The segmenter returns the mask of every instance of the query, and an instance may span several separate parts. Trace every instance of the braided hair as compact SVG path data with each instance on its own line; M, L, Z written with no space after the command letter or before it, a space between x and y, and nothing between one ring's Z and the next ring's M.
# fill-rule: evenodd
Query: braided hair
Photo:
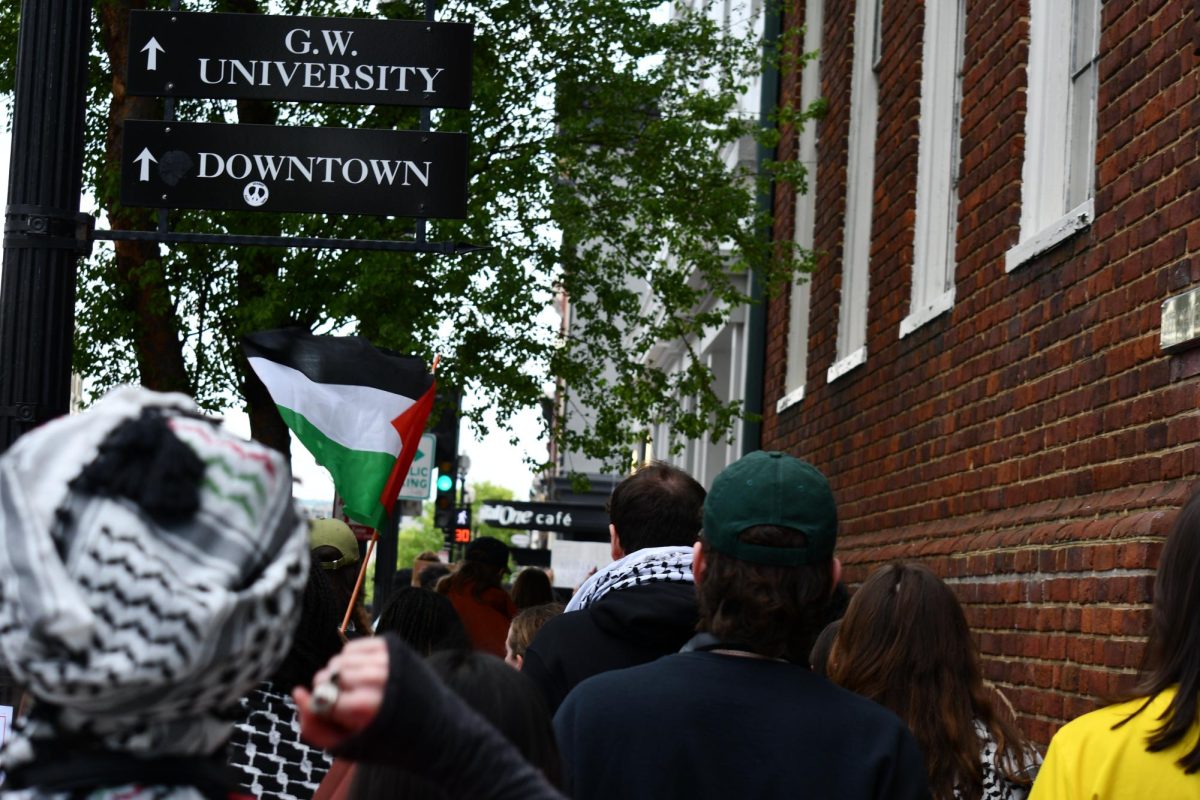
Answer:
M424 657L442 650L469 650L470 642L462 623L450 601L444 596L424 588L408 586L395 591L378 620L377 633L393 632Z
M319 559L313 554L308 580L302 598L300 618L292 647L271 680L277 690L287 693L298 684L311 689L311 680L316 672L341 650L342 642L337 630L341 622L337 597L327 574L321 568Z

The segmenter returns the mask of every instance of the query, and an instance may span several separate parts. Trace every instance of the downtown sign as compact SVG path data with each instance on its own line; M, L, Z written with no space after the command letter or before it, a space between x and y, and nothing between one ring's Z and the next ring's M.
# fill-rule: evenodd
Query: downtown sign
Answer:
M264 125L190 123L130 120L125 123L121 200L124 205L175 208L293 212L330 212L421 217L463 218L467 212L467 134L330 128L288 128Z
M120 203L133 207L333 213L426 218L466 217L469 137L463 133L128 120L124 124ZM255 99L464 108L470 107L472 26L467 24L365 19L147 11L131 11L127 90L130 95L232 99Z

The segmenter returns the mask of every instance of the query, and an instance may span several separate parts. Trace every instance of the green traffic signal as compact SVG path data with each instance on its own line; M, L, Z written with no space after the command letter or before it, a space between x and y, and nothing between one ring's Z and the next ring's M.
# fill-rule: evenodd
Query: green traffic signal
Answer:
M437 490L440 492L447 492L452 490L454 482L452 476L443 474L438 477L437 482Z

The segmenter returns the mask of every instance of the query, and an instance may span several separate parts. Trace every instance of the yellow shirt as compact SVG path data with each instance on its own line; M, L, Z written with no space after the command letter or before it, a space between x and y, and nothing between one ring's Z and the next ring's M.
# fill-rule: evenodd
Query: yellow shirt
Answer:
M1163 723L1159 718L1174 697L1174 688L1159 694L1146 709L1120 728L1112 730L1114 724L1124 719L1145 701L1139 700L1103 708L1075 719L1060 729L1053 739L1028 800L1195 800L1200 797L1200 772L1188 775L1175 763L1196 744L1200 729L1196 722L1182 741L1167 750L1152 753L1145 750L1147 738Z

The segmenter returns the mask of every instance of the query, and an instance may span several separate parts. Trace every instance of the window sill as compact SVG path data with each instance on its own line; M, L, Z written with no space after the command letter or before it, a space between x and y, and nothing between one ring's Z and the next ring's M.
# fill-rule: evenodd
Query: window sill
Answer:
M827 371L827 383L831 383L843 376L855 368L865 363L867 353L866 346L864 345L847 356L831 365Z
M805 393L805 387L802 383L799 387L788 393L778 400L775 407L776 414L780 414L787 409L799 404L804 399Z
M911 313L900 322L899 337L902 339L911 334L927 323L952 309L955 297L955 290L951 288L933 300L930 304Z
M1005 271L1010 273L1037 257L1055 247L1078 232L1089 227L1094 218L1094 199L1089 199L1049 226L1022 241L1007 251L1005 258Z

